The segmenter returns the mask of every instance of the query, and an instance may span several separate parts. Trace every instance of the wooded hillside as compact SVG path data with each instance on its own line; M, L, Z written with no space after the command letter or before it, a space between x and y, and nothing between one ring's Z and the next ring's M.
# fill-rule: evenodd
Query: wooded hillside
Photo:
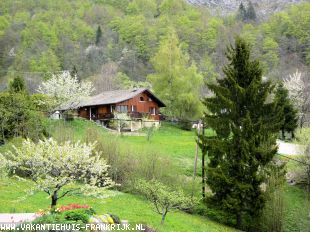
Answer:
M8 80L18 74L26 79L29 89L33 90L41 80L60 70L69 70L83 79L88 78L94 81L98 91L132 85L134 81L144 82L149 74L154 73L154 64L150 60L157 55L161 43L171 31L176 31L178 46L189 59L188 65L195 64L199 73L206 79L210 80L217 76L226 60L224 55L227 45L232 42L234 36L240 34L253 45L255 57L260 59L264 66L264 75L274 78L283 78L297 69L307 71L310 64L310 3L302 3L293 5L281 12L274 14L265 21L241 20L238 16L240 12L227 16L217 16L211 15L206 7L191 5L187 1L173 0L73 0L64 1L58 0L47 0L43 1L27 0L1 0L0 8L0 89L5 89Z

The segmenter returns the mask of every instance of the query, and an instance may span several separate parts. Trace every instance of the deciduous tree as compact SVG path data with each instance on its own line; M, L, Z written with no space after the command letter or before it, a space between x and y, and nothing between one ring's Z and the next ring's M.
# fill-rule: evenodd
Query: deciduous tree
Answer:
M144 180L140 180L136 186L139 191L144 195L154 204L155 210L158 214L162 215L161 224L163 224L168 213L174 210L179 209L187 209L192 208L197 201L196 199L187 196L180 190L174 190L155 180L148 182Z
M70 194L78 192L83 192L88 193L111 187L115 183L109 178L108 171L109 166L106 162L100 155L94 151L95 144L90 144L72 143L68 141L62 144L58 144L55 140L51 139L41 140L37 144L28 139L24 141L21 147L12 147L15 149L4 154L4 157L7 159L10 170L18 175L27 176L32 180L37 190L43 191L48 194L51 200L51 207L55 207L58 200Z
M297 70L294 74L285 79L284 82L285 87L289 90L289 94L290 98L299 112L299 125L302 129L303 126L306 121L306 116L310 111L310 84L304 77L302 73Z
M155 73L148 76L148 79L152 85L152 87L157 95L164 101L167 106L163 112L168 116L184 120L192 119L196 119L201 116L202 110L202 106L200 100L200 94L203 82L203 79L201 75L198 71L194 63L190 63L188 55L182 50L181 45L174 30L172 29L168 36L161 42L159 49L152 61L155 71Z
M91 83L86 81L79 82L77 76L71 76L70 71L64 71L59 74L55 74L48 80L42 83L38 88L38 92L45 94L51 97L55 100L55 106L58 107L63 104L66 104L66 109L71 109L78 105L83 99L89 96L94 91L93 87Z

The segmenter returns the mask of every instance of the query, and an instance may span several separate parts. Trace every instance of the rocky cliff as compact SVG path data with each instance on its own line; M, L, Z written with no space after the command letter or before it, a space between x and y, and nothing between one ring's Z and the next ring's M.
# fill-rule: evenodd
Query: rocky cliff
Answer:
M244 1L238 0L187 0L189 3L197 5L203 5L208 7L211 11L211 12L216 13L223 15L224 15L236 12L241 2L245 5L247 5L248 0L242 0ZM267 16L273 13L281 10L287 6L288 5L296 3L302 2L302 0L253 0L250 2L252 2L256 10L257 16L262 17ZM310 0L306 0L309 1L310 3Z

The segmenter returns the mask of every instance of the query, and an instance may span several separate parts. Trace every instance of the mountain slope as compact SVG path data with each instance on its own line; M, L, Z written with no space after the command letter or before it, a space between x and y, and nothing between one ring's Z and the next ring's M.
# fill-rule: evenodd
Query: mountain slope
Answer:
M189 3L197 5L204 5L208 7L214 13L218 13L222 15L233 13L237 11L240 4L242 1L245 5L249 1L233 0L187 0ZM282 10L288 5L301 2L303 1L301 0L252 0L252 2L254 6L257 11L257 14L261 17L268 16L273 13Z

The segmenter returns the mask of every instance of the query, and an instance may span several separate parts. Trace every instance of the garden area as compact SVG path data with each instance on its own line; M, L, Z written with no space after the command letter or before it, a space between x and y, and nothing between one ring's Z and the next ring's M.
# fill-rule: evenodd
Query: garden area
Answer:
M97 215L115 215L122 220L127 220L131 224L141 223L161 231L234 231L234 229L227 227L216 222L217 216L203 206L198 206L189 213L177 210L168 214L165 224L160 224L161 216L155 212L152 204L135 189L133 180L143 177L155 177L165 184L186 182L182 189L190 195L194 188L195 196L199 197L201 167L199 158L198 173L194 182L192 181L194 164L196 131L183 131L176 124L164 123L159 129L154 131L150 141L146 136L129 136L113 135L93 122L77 119L79 120L67 121L48 120L49 135L56 140L64 142L66 140L91 142L97 140L97 145L102 150L112 165L112 177L118 179L121 185L94 196L89 196L81 194L74 194L59 200L58 207L74 204L87 205L92 208ZM44 192L34 191L30 180L14 178L7 178L2 180L0 187L1 200L0 198L1 213L39 213L47 210L50 204L50 200ZM297 186L292 186L285 183L281 194L283 194L284 224L285 231L306 231L308 224L308 215L310 204L305 191ZM20 147L22 139L16 138L0 148L0 153L11 150L13 144ZM287 171L294 170L299 166L297 162L281 157L286 162ZM47 218L47 220L65 222L65 218ZM213 135L209 130L204 133ZM116 169L122 169L121 175ZM126 178L117 178L123 174ZM298 159L298 157L292 156L292 158ZM169 146L172 142L174 146Z
M112 155L116 157L110 157L111 161L119 163L119 168L124 168L131 162L138 160L141 162L130 168L136 168L141 170L130 170L129 167L124 171L128 180L122 180L122 185L112 190L106 190L98 195L94 196L89 196L81 194L74 194L59 200L58 207L73 204L78 204L91 206L98 216L108 214L116 215L123 220L127 220L131 224L141 223L157 229L157 231L233 231L235 230L220 224L194 212L189 214L178 210L169 214L164 225L160 225L161 215L154 212L154 208L150 202L136 192L133 188L131 180L136 178L140 178L145 175L159 177L168 184L172 179L167 170L171 168L171 172L176 173L176 181L181 181L180 177L185 176L187 172L190 173L195 152L195 131L184 131L173 125L169 124L163 124L161 128L154 132L152 139L148 142L146 136L136 137L128 137L109 134L105 129L92 122L86 120L62 121L58 121L50 120L47 127L52 129L49 133L55 139L60 141L73 140L90 141L94 139L98 140L98 147L103 146L106 151L116 150ZM6 178L1 182L0 189L0 193L2 197L0 201L1 208L0 213L39 213L44 210L46 211L50 204L50 200L44 192L35 191L31 188L32 184L31 180L27 180L16 178ZM21 145L22 139L16 138L0 148L1 153L11 149L13 144L17 147ZM173 139L177 149L173 150L165 141ZM49 218L46 220L63 221L63 218ZM142 170L143 166L153 166L153 171L146 167ZM122 160L126 155L128 159ZM167 169L162 169L164 164ZM189 166L182 166L187 163ZM154 155L153 159L148 159ZM143 159L140 157L147 156ZM176 162L176 165L171 165Z

